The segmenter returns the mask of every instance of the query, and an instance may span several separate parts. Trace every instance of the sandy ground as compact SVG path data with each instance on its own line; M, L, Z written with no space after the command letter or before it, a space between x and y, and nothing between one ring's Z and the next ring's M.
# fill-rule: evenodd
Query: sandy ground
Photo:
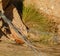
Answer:
M0 43L0 56L35 56L35 53L32 51L33 50L26 45L27 44L19 45L12 41L4 37L0 40L2 40ZM60 45L50 46L50 47L36 43L37 46L39 46L38 51L39 49L39 53L38 52L37 55L38 56L38 54L40 54L40 56L60 56Z
M0 42L0 56L35 56L33 51L24 44L25 45L17 45L17 44L10 41L6 39L4 41ZM6 40L7 40L7 41L6 42Z
M55 16L60 17L60 0L34 0L31 2L33 2L35 7L40 10L41 10L46 13L50 15L54 15Z

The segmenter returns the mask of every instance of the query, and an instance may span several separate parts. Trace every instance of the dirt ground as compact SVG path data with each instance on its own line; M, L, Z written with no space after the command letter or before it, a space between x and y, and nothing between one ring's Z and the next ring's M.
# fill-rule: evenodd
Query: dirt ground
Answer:
M0 56L35 56L35 53L33 52L31 48L29 48L26 44L20 45L16 44L16 43L8 39L3 36L2 40L1 38L2 41L0 43ZM38 53L37 52L37 56L39 56L38 54L41 54L39 55L42 56L60 56L60 45L50 46L46 46L41 44L35 43L38 47L39 45L38 51L39 49L39 53Z

